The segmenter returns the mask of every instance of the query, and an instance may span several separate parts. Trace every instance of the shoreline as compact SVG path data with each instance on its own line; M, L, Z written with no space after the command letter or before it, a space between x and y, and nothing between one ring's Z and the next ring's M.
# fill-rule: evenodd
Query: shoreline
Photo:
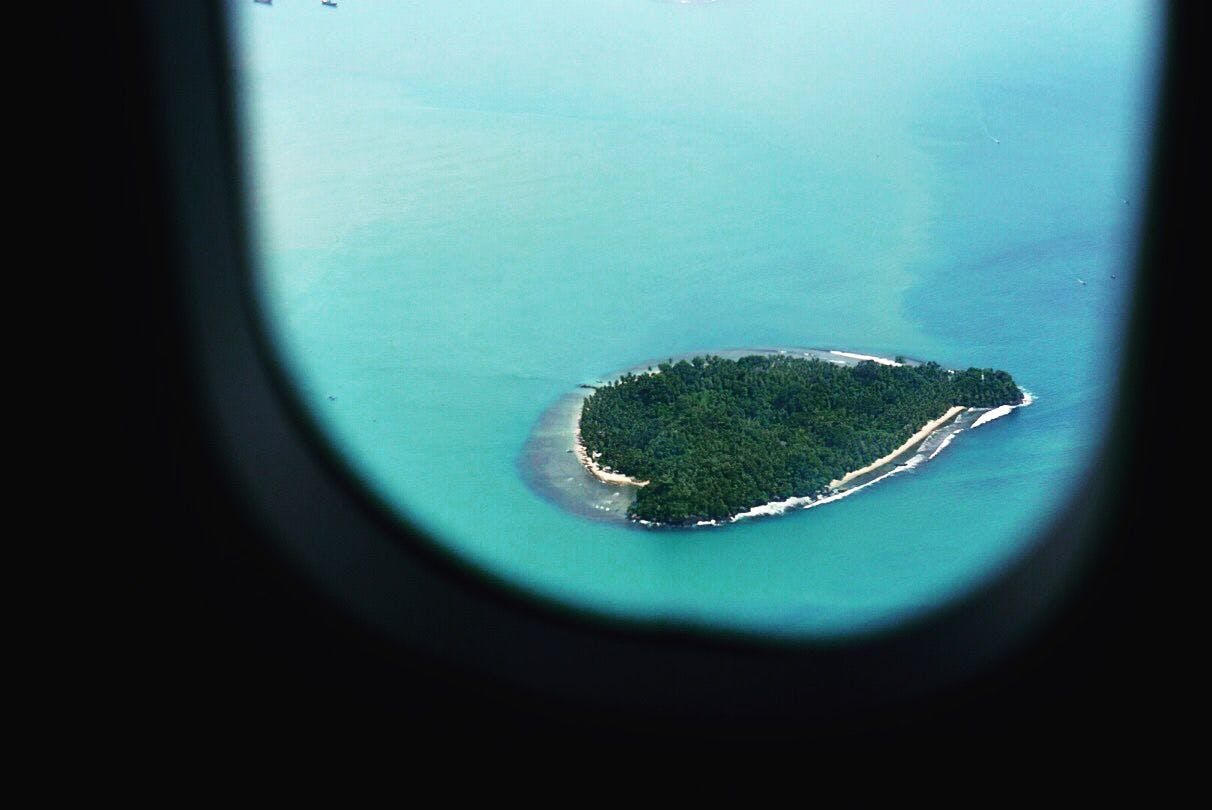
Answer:
M797 496L781 501L773 501L753 507L732 517L727 521L714 521L709 525L719 525L762 516L779 515L796 508L810 508L843 499L905 470L910 469L937 456L965 428L961 428L950 434L937 446L928 458L914 455L899 465L893 466L892 462L926 442L931 436L964 413L973 409L963 406L952 406L943 416L931 421L894 452L859 470L848 473L840 479L835 479L822 491L804 496ZM853 487L841 489L847 482L879 470L885 470L877 477Z
M650 481L642 481L623 474L608 471L600 466L589 454L583 443L580 428L580 421L585 399L583 399L574 412L573 426L574 434L574 444L573 451L583 468L596 478L604 483L616 485L641 487L647 485Z
M883 457L860 469L846 473L842 478L831 481L827 487L835 489L859 477L886 465L898 457L922 442L933 432L947 423L966 410L966 406L953 406L940 417L929 422L918 431L899 447Z
M871 355L866 355L852 352L837 350L830 350L830 354L859 361L871 361L881 365L893 367L899 367L906 364L894 360Z

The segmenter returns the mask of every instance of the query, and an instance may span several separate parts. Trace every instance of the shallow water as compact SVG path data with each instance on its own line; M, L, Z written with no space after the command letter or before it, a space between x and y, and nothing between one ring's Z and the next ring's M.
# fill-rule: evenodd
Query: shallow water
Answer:
M238 80L243 88L262 300L276 343L304 399L368 485L460 558L520 588L617 616L668 619L789 635L831 635L882 626L929 609L975 586L1018 555L1080 480L1104 426L1128 293L1152 100L1158 16L1153 5L958 6L813 8L791 0L675 4L638 0L519 2L508 3L344 2L334 11L315 3L233 4ZM578 384L646 360L716 347L808 345L1007 369L1038 403L960 437L932 462L831 506L695 532L644 532L570 513L537 494L525 481L524 447L540 416Z

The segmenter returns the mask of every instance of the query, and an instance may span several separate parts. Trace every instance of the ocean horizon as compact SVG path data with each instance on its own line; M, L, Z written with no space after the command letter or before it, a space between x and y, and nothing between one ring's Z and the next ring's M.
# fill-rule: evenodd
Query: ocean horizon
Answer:
M895 627L969 594L1023 555L1083 481L1106 435L1132 289L1160 52L1161 8L1156 4L805 4L788 0L423 2L233 3L230 8L260 312L300 400L362 484L445 553L494 581L563 606L613 617L791 638L827 638ZM826 346L862 354L1004 369L1035 397L1032 405L955 439L936 457L837 503L694 531L644 531L571 511L532 486L527 448L543 418L581 384L659 358L747 346Z

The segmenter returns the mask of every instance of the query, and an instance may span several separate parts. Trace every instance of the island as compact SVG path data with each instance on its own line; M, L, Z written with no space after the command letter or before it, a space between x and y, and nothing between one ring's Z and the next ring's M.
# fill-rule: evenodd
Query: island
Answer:
M1024 393L1006 371L987 369L950 370L932 362L921 363L873 358L847 364L781 354L755 354L732 359L709 354L662 364L595 386L580 408L576 429L575 456L601 482L636 488L627 515L648 525L690 525L728 521L770 503L799 498L823 500L851 481L887 465L966 410L1013 408L1024 403Z

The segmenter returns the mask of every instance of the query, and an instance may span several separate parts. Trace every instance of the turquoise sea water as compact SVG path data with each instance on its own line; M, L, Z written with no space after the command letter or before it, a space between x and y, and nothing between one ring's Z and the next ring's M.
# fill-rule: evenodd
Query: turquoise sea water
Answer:
M1161 12L1151 4L814 4L784 0L729 0L691 5L639 0L471 2L280 2L231 4L237 80L242 92L261 297L274 340L306 403L367 485L460 559L507 583L582 609L786 635L825 636L887 626L975 587L1023 552L1084 474L1105 425L1128 298L1154 94ZM745 346L821 346L1007 369L1039 399L1034 405L959 438L931 464L819 509L699 531L648 531L578 518L528 488L522 449L541 414L579 383L658 356Z

